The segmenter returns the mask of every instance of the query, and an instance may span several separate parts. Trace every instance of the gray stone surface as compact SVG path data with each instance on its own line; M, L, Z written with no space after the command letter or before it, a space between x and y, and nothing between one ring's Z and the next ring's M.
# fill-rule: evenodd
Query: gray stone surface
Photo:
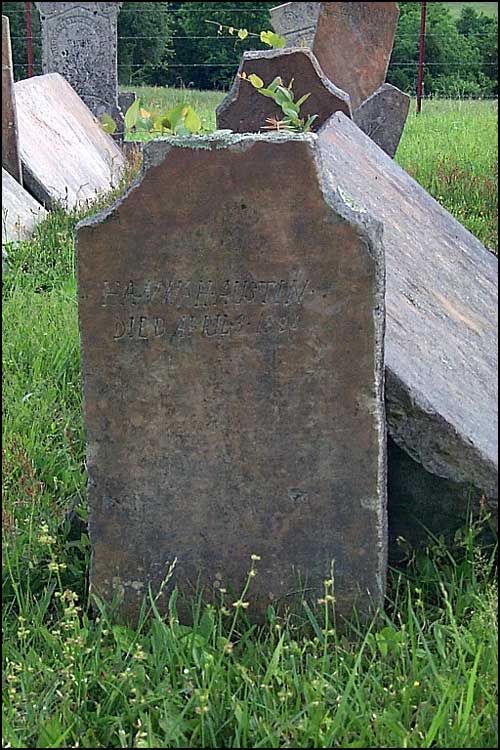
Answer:
M498 497L497 305L498 301L498 260L490 252L344 115L336 113L318 134L326 167L332 181L343 195L356 204L360 204L383 223L387 271L386 404L389 431L396 444L431 474L459 483L471 484L492 500Z
M136 100L137 96L135 92L121 92L118 96L118 101L120 109L124 116L129 108Z
M13 68L9 24L9 19L2 15L2 165L18 182L22 184L21 164L19 154L17 118L16 104L14 93Z
M384 83L393 47L399 15L399 8L397 2L326 2L321 4L313 46L313 51L325 75L337 86L350 95L352 107L356 109Z
M17 105L20 149L25 187L48 209L59 203L70 209L79 204L85 204L118 186L125 164L124 157L116 144L102 129L90 111L60 74L48 74L16 82L14 86Z
M105 114L110 115L117 123L119 135L124 131L123 115L118 102L117 45L117 20L122 2L35 2L40 15L42 31L42 68L44 73L59 73L67 80L93 113L99 119Z
M317 2L288 2L271 9L270 13L272 25L275 32L286 38L288 47L312 47L321 3Z
M2 244L28 239L39 222L46 218L48 212L2 167Z
M322 73L310 50L293 49L245 52L241 61L238 72L230 90L217 109L216 114L218 128L229 129L239 133L250 132L257 132L266 127L266 119L275 117L280 120L284 118L282 111L273 100L260 94L249 82L241 79L242 74L258 74L267 86L279 75L287 86L293 78L293 89L296 101L308 92L310 96L301 109L301 116L319 115L313 126L317 130L338 109L351 117L349 96L335 87Z
M353 115L354 122L379 146L392 158L395 156L403 133L410 106L410 97L392 85L385 83L370 97L362 103L360 107L356 109Z
M124 197L104 213L79 225L77 235L79 318L82 346L92 553L91 589L107 599L122 594L122 613L133 620L149 584L157 591L172 561L177 558L175 574L158 605L165 611L172 584L188 596L199 581L209 598L223 585L237 597L247 577L252 553L261 557L248 597L251 618L261 617L270 603L279 607L306 598L315 602L333 565L338 616L349 614L354 601L363 611L383 600L386 563L386 444L383 384L384 273L381 228L366 212L353 211L332 188L313 135L219 135L155 141L145 146L147 170Z

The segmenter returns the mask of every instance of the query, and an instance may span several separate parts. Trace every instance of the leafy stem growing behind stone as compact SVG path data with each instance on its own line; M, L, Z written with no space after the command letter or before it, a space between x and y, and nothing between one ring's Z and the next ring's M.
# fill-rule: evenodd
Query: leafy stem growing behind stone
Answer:
M257 75L253 73L249 75L243 73L239 74L241 79L249 83L262 95L272 99L278 106L284 114L284 118L280 120L276 118L268 118L266 121L267 125L263 126L264 129L299 132L305 133L310 132L313 124L319 115L312 115L308 117L300 117L300 111L302 106L310 96L310 93L305 94L296 101L294 101L293 83L293 78L287 86L285 86L281 77L277 76L267 87L263 80Z

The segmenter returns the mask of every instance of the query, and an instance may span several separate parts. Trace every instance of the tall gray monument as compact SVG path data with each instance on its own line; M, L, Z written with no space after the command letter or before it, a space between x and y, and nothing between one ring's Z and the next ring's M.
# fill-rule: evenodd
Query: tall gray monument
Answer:
M44 73L58 72L66 79L97 118L101 118L105 114L110 115L117 124L117 133L123 133L124 126L123 115L118 102L117 45L117 20L122 2L37 2L35 4L40 14L42 29L42 65Z

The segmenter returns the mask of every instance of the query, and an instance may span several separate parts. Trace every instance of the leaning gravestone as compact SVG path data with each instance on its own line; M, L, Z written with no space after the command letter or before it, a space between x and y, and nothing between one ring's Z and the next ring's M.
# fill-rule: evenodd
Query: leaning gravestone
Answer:
M17 116L14 92L13 69L8 16L2 16L2 167L6 169L18 183L22 183L21 163L19 153Z
M294 47L312 47L321 3L317 2L288 2L276 7L271 10L271 20L274 30L281 35L287 40L287 46Z
M264 614L268 605L291 604L305 586L307 599L316 600L334 564L337 612L348 615L354 602L363 610L382 601L385 575L385 433L383 395L384 272L380 228L367 215L350 209L331 188L313 135L215 135L211 137L163 140L147 144L144 176L109 210L78 225L77 264L93 556L91 586L103 598L123 597L121 610L133 620L150 584L156 594L173 560L178 560L172 582L186 595L199 583L215 594L220 586L240 592L247 577L251 555L260 555L259 572L248 595L255 617ZM162 595L158 603L164 611L169 597Z
M39 222L47 217L47 211L10 175L8 171L2 168L2 244L28 239Z
M90 111L60 74L48 74L16 82L14 86L18 113L19 141L25 186L37 200L50 209L59 203L69 209L85 204L118 186L125 167L125 160L118 146L102 129Z
M335 113L319 134L320 150L332 184L353 204L361 204L383 224L387 272L386 403L389 432L395 444L421 467L421 488L430 487L429 475L443 479L440 496L434 493L435 506L430 506L417 486L417 471L407 464L403 473L401 455L393 451L397 463L392 474L389 501L398 523L404 523L404 515L397 510L411 496L422 505L412 508L419 521L438 534L448 529L435 527L450 511L445 506L451 491L462 494L462 515L456 514L457 527L465 518L467 509L464 488L486 497L492 512L496 513L498 493L498 319L498 260L403 170L391 160L342 113ZM409 488L404 473L412 472L414 488Z
M355 111L352 118L361 130L365 133L392 158L394 157L400 142L408 115L410 104L410 97L392 85L385 83L370 97L363 102Z
M59 73L65 78L99 120L105 113L113 118L118 127L118 133L123 136L124 126L123 115L118 102L117 47L117 20L122 2L36 2L35 4L40 14L42 30L42 68L44 73Z
M230 129L237 133L256 132L267 126L267 120L271 118L283 119L284 115L276 103L271 99L259 93L249 82L242 79L242 75L257 74L267 86L279 75L287 87L293 79L294 98L297 100L306 94L310 95L301 109L301 117L306 118L311 115L318 115L313 127L321 126L335 111L342 111L351 117L351 110L349 97L346 93L336 88L322 73L314 57L309 50L290 49L286 50L252 51L244 53L237 75L229 92L216 110L217 128Z
M327 2L321 4L313 46L313 51L325 75L337 86L350 95L352 107L356 109L385 82L399 16L399 9L396 2Z

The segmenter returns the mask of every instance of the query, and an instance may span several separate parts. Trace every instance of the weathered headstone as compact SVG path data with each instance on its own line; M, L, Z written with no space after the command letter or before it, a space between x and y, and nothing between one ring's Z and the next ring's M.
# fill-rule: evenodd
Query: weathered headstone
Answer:
M313 51L325 75L337 86L350 95L354 111L385 82L399 16L399 9L396 2L326 2L321 4L313 46Z
M410 97L392 85L385 83L370 97L363 102L355 111L353 115L354 122L379 146L392 158L394 157L400 142L408 115L410 104Z
M272 9L270 13L272 25L276 32L286 38L288 47L312 47L321 3L317 2L287 2Z
M9 25L9 18L2 15L2 165L13 177L17 182L22 183L21 163L19 153L16 105L14 93L13 69Z
M48 74L16 82L14 86L18 113L19 141L25 187L48 209L59 203L70 209L79 204L84 204L118 186L125 167L125 160L118 146L103 130L87 107L60 74Z
M332 183L351 203L360 204L383 223L387 270L386 403L389 432L395 443L428 473L458 485L467 485L486 496L494 513L498 496L498 401L497 390L498 356L497 327L498 303L498 260L490 252L343 114L337 112L319 133L320 149ZM405 500L406 487L398 487L399 478L394 472L391 492L400 496L388 501L394 505ZM435 508L435 515L442 518L444 508ZM446 493L439 502L447 503Z
M2 168L2 244L28 239L39 222L46 218L47 212L10 174L6 169Z
M242 80L241 75L254 73L260 77L266 85L270 84L277 76L281 76L286 86L293 80L293 90L296 101L305 94L311 94L301 109L301 116L319 115L314 124L315 129L321 125L336 111L342 111L351 117L349 96L338 89L323 75L312 53L306 49L278 50L245 52L241 61L237 75L229 92L217 109L217 126L239 132L256 132L266 127L268 118L276 118L280 120L284 118L282 111L273 100L260 94L248 81Z
M256 134L219 136L154 141L145 147L147 169L139 182L108 211L78 225L77 263L93 555L91 586L102 597L123 596L123 612L132 620L149 585L157 592L174 558L177 562L174 576L158 604L165 610L171 584L188 594L199 583L214 593L220 585L239 594L247 577L251 554L262 557L248 597L255 617L270 605L290 604L304 593L315 601L333 564L338 613L349 614L354 601L363 610L382 601L385 576L385 433L383 395L384 270L380 228L367 214L351 210L331 188L313 135Z
M123 115L118 102L117 50L117 20L122 2L36 2L35 4L40 14L42 30L42 68L44 73L59 73L65 78L99 120L104 114L111 116L117 125L119 134L123 135L124 126Z

